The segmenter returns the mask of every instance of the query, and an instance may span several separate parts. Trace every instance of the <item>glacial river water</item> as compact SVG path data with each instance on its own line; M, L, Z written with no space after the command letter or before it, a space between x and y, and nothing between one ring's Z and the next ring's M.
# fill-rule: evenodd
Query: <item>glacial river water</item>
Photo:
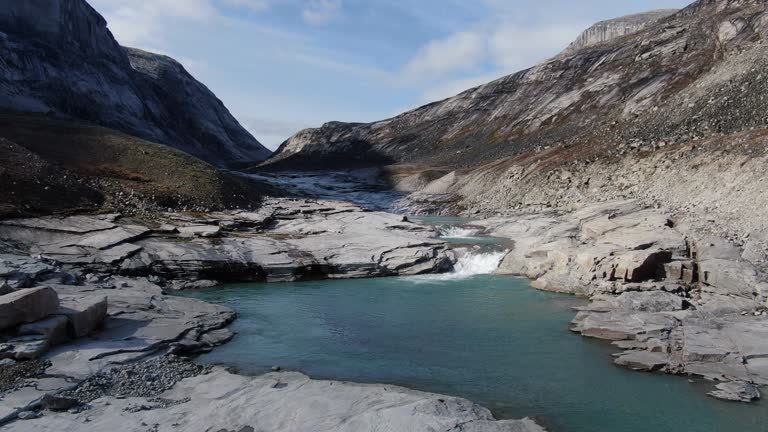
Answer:
M273 365L303 372L313 377L360 382L397 384L416 389L464 397L491 409L498 418L533 417L553 432L647 432L651 431L682 432L768 431L768 408L765 404L747 405L718 401L704 395L712 384L700 380L628 371L611 364L611 353L616 351L607 343L581 337L567 330L574 313L570 308L585 303L577 298L533 290L525 279L481 274L491 272L500 256L487 248L489 239L463 240L485 245L475 255L466 258L456 274L401 278L324 281L281 284L237 284L211 290L187 294L208 301L223 303L240 313L232 328L239 333L234 340L200 359L204 362L233 366L242 373L257 374L268 372Z

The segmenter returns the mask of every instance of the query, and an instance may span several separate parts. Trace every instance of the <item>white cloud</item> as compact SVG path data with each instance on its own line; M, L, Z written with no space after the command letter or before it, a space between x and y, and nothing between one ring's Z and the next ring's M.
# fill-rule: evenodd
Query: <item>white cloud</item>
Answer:
M392 81L391 74L381 69L351 62L339 61L333 59L326 55L304 50L298 49L296 50L286 50L275 53L276 57L289 60L300 63L306 66L335 71L347 76L355 76L377 81L381 83L387 83Z
M199 22L209 21L218 17L219 13L210 0L90 0L94 7L104 15L112 32L117 40L123 45L136 47L159 46L164 45L163 34L169 24L176 20Z
M583 27L574 25L560 25L529 29L509 24L499 26L499 29L489 36L489 49L493 62L502 70L512 73L532 66L555 55L567 47L567 45L575 39Z
M302 10L302 17L307 24L317 25L325 23L333 19L338 13L341 7L341 0L310 0L306 7Z
M445 38L433 40L421 47L413 57L405 66L402 73L403 79L410 82L414 82L432 79L452 72L473 69L487 57L487 46L486 35L470 31L465 31L452 34Z
M264 11L268 9L270 5L267 0L221 0L221 3L228 6L238 8L244 8L249 9L256 12L260 12Z
M429 87L421 93L421 99L424 103L443 99L509 74L531 67L559 53L580 33L582 25L556 25L540 28L527 28L496 17L492 22L488 22L473 29L455 33L443 38L430 41L421 47L401 71L399 82L411 85L422 85L429 82Z
M103 14L108 23L109 28L117 39L122 45L145 48L149 46L158 46L162 47L165 43L164 33L177 26L189 23L208 23L224 19L220 11L217 7L221 5L234 8L245 8L258 12L266 10L270 5L268 0L215 0L183 0L90 0L94 7Z

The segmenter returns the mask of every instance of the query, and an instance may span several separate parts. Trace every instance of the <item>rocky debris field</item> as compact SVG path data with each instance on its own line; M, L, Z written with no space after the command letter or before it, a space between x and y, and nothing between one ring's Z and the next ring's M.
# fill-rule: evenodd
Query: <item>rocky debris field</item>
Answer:
M0 394L21 389L27 385L27 379L39 377L43 375L45 370L51 364L41 361L28 361L20 362L10 359L4 359L0 361Z
M117 366L111 368L93 375L89 377L72 390L64 392L60 396L75 399L82 403L88 403L100 398L107 396L123 399L130 397L143 398L155 398L171 388L181 380L199 375L211 371L209 367L199 365L185 358L171 355L162 357L157 357L146 361Z
M577 212L565 214L552 213L511 218L500 217L472 223L484 227L488 235L515 240L515 248L503 259L498 272L529 277L534 287L544 290L570 293L591 297L591 305L580 309L572 324L572 330L585 336L611 341L622 351L616 355L615 364L632 369L701 376L722 383L709 394L722 399L748 402L760 398L758 387L768 384L768 345L765 341L768 334L768 278L744 257L741 249L728 241L697 232L661 210L644 208L638 201L618 201L587 206Z

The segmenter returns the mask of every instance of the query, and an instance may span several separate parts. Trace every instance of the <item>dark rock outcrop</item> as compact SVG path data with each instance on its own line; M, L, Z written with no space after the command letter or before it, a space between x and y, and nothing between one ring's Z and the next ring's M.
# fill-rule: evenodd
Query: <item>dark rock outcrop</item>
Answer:
M271 153L237 123L221 102L207 88L197 81L178 63L166 57L120 47L107 28L105 20L83 0L32 0L5 3L0 12L0 107L17 111L48 112L109 127L151 141L168 145L220 166L236 162L263 160Z

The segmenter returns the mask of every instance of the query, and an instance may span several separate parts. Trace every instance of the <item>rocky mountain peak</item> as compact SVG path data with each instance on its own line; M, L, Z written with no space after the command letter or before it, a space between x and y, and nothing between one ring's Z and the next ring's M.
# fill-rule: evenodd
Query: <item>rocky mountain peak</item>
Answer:
M643 13L635 14L598 22L583 32L579 36L563 53L563 55L569 55L579 50L623 36L634 33L644 28L648 25L673 14L679 11L678 9L661 9Z

